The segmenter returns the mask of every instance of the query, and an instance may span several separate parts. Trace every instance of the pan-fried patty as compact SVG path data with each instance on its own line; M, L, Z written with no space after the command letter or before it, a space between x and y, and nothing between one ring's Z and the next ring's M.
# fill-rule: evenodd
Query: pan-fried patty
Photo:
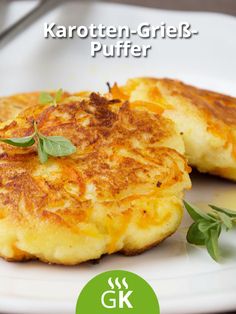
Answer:
M33 122L36 121L40 132L45 135L61 135L71 140L77 149L75 153L67 157L51 158L44 164L39 163L35 146L23 148L0 143L0 255L9 260L18 261L32 259L39 259L46 262L72 265L119 251L125 254L135 254L155 245L176 231L182 216L182 204L183 190L190 188L189 168L183 155L184 149L182 138L175 130L173 122L159 114L148 112L125 102L110 100L93 93L89 98L67 101L63 105L51 106L47 105L30 107L20 114L16 119L0 125L0 138L27 136L33 132Z
M163 110L165 116L174 121L180 134L181 134L184 140L187 158L190 164L202 172L207 172L231 179L236 180L236 98L190 86L179 81L167 79L141 78L129 79L125 86L119 87L115 84L111 90L114 98L119 98L129 100L132 102L143 102L143 107L151 111L157 107L157 110Z

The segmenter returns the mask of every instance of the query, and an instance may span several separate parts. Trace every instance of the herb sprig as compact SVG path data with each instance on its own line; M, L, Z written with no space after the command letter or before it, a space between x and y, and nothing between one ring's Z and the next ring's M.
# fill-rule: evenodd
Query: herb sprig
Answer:
M63 91L62 89L58 89L60 90L56 90L58 91L56 92L54 97L49 94L50 93L45 92L41 92L39 98L39 103L42 104L51 104L55 106L56 106L58 102L62 99Z
M29 136L18 138L0 138L0 141L8 144L13 146L22 147L28 147L32 146L36 143L37 144L38 156L41 163L45 163L48 159L48 156L58 157L67 156L75 152L77 148L72 144L70 140L62 136L46 136L38 131L37 124L34 120L34 132ZM54 98L49 94L44 92L40 94L39 99L40 104L51 104L56 107L58 101L60 101L64 90L60 89L56 93Z
M76 147L72 144L70 140L62 136L46 136L39 132L37 127L37 123L34 121L34 131L32 135L20 138L16 138L0 139L0 141L4 142L13 146L22 147L29 147L37 143L38 154L40 162L44 163L48 160L48 156L59 157L70 155L76 151Z
M201 210L197 207L185 201L184 202L185 207L194 222L190 227L187 234L187 241L192 244L206 246L208 252L212 258L217 262L220 258L220 251L218 241L221 234L222 230L228 231L232 229L236 223L236 212L232 211L228 209L209 204L211 211L207 213Z

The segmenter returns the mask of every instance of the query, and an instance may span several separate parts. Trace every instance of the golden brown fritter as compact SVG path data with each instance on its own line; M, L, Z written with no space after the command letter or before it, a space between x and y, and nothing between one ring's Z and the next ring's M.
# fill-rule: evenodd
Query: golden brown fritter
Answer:
M236 98L190 86L179 81L168 79L140 78L129 80L125 86L119 87L116 84L111 90L113 97L128 100L132 102L143 102L142 106L151 111L155 109L163 112L164 115L174 121L185 142L186 154L190 164L202 172L207 172L231 179L236 180Z
M182 154L184 148L182 139L176 131L172 122L160 115L133 108L127 102L121 103L115 100L109 100L96 94L91 94L90 98L66 101L63 105L30 107L19 115L16 119L0 125L0 138L27 136L33 132L33 121L36 121L40 132L45 135L61 135L71 140L78 150L68 157L51 158L44 164L39 163L35 146L27 148L14 147L0 142L0 255L9 260L39 259L46 262L70 265L97 258L106 253L110 254L119 251L125 254L133 254L141 252L165 239L177 229L182 217L182 203L183 189L190 188L189 169Z

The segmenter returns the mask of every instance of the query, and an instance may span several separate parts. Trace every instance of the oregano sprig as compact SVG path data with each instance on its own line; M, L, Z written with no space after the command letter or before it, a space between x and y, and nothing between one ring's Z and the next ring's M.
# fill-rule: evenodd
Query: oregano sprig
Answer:
M58 90L57 90L54 97L49 94L50 93L45 92L41 92L39 96L39 103L42 104L51 104L55 106L56 106L58 102L62 99L63 91L64 90L60 89Z
M214 205L208 205L212 210L208 213L204 212L197 207L191 204L184 201L184 205L194 222L190 227L187 234L187 241L192 244L206 246L208 252L212 258L216 261L218 261L220 257L220 253L218 241L222 230L231 230L236 224L236 210L235 212L225 208L218 207Z
M4 139L3 137L0 141L7 143L7 144L19 147L29 147L37 143L38 155L40 162L44 163L48 160L48 156L58 157L67 156L75 152L77 148L72 144L70 140L62 136L46 136L39 132L37 127L37 123L34 121L34 131L32 135L24 137L18 138L8 138Z

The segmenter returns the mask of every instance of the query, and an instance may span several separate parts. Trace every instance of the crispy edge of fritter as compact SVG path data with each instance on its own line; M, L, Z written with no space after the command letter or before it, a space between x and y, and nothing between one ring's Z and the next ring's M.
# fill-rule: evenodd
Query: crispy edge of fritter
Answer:
M32 92L15 94L8 96L6 96L0 97L0 122L2 122L16 118L19 113L32 106L39 105L39 97L41 92L37 91L36 92ZM70 101L74 99L76 99L81 98L81 99L90 97L89 96L90 92L86 91L77 92L72 94L65 91L63 91L62 98L59 102L60 103ZM56 92L57 91L48 91L48 92L51 96L55 96Z

